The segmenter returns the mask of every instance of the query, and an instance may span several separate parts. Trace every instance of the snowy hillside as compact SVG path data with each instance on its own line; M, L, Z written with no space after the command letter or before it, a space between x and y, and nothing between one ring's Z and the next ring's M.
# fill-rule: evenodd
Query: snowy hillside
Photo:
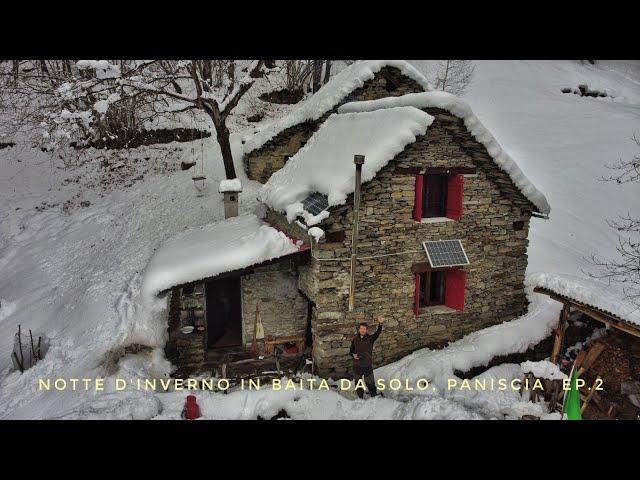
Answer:
M73 392L37 392L37 378L108 377L107 385L116 376L166 377L169 367L159 349L136 351L134 345L161 346L163 329L139 303L142 273L155 250L168 238L189 228L224 219L218 183L225 176L215 137L201 141L135 149L129 155L157 164L128 188L93 189L106 170L98 160L73 169L63 169L61 158L30 148L12 147L0 149L0 418L179 418L184 394ZM605 224L606 220L629 212L640 217L640 197L637 186L605 183L598 180L608 173L604 165L637 153L631 134L640 131L640 68L634 63L604 62L595 66L569 61L477 61L474 81L465 97L478 118L548 200L552 210L548 220L533 218L531 224L528 272L554 272L580 276L592 268L585 258L593 253L614 258L617 234ZM287 393L270 403L262 401L272 393L263 391L253 395L243 392L227 396L208 394L204 403L209 418L251 418L289 402L293 418L479 418L500 418L525 412L544 413L509 398L422 397L378 399L367 408L331 392L304 395L303 401L294 405L293 394ZM44 360L22 374L12 368L10 356L18 324L48 338L51 346ZM402 371L414 376L438 370L433 366L447 356L424 350L382 369L378 373ZM530 317L537 325L521 343L509 339L517 349L547 333L559 307L552 302L536 299ZM236 168L243 184L240 214L255 212L260 184L246 180L240 163L242 130L231 136ZM207 177L206 190L200 195L192 183L193 170L181 171L178 163L196 158L201 169L201 147L205 158L203 172ZM561 93L561 89L586 83L615 97L593 98ZM485 372L485 376L517 376L522 374L518 365L503 365ZM487 361L480 353L455 360L468 369ZM473 348L462 341L450 351L456 356ZM426 71L430 62L414 61L417 70ZM62 209L67 200L73 199L74 208ZM244 411L235 410L236 404L247 404ZM514 331L524 332L521 322ZM500 352L495 345L487 351Z

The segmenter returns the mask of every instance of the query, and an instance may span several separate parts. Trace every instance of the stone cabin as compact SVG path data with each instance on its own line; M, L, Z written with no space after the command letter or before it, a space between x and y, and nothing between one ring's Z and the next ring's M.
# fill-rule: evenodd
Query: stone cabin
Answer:
M426 79L407 62L374 60L357 62L341 71L309 99L295 106L292 111L282 118L261 128L261 130L243 138L244 148L244 166L249 179L265 183L273 173L283 167L287 160L306 144L308 140L329 115L336 112L339 106L347 102L376 99L426 91L430 89Z
M467 105L452 96L438 91L375 101L348 103L315 134L318 141L289 161L295 165L281 169L265 186L264 202L269 206L265 221L300 239L311 224L324 230L324 237L312 247L309 262L299 265L299 288L312 303L311 321L315 365L323 375L337 377L349 374L348 347L358 321L374 322L380 313L386 318L385 330L374 347L377 365L386 364L422 347L438 348L471 332L521 316L528 307L524 286L530 218L549 214L549 204L474 117ZM339 168L348 180L354 178L353 154L365 154L364 173L368 161L379 162L375 155L393 140L393 129L405 114L415 114L419 110L431 123L419 134L373 174L363 175L355 282L355 309L348 311L353 218L353 188L332 207L332 187L317 181ZM429 256L423 242L431 242L436 249L450 240L459 240L465 257L438 267ZM308 191L319 186L327 189L328 216L290 207L295 200L319 193ZM371 132L371 122L358 120L359 116L380 114L379 132ZM334 134L321 138L330 121L352 114L333 130ZM411 110L385 119L385 111ZM329 154L323 168L318 160L325 149ZM336 138L335 132L348 131L344 139ZM344 157L333 160L337 151L343 149Z
M350 376L349 344L360 320L374 324L378 315L385 316L385 329L375 345L376 366L387 364L423 347L439 348L469 333L522 315L528 308L524 285L530 217L546 217L550 209L546 200L461 100L442 92L425 92L343 104L314 131L305 148L295 152L282 168L271 173L259 199L267 207L263 222L254 216L242 216L212 225L216 232L206 243L216 259L203 258L201 253L190 253L194 264L206 266L186 281L172 281L170 335L175 364L199 364L212 349L226 347L196 336L178 333L184 319L204 331L232 331L232 344L248 348L253 341L257 305L267 337L293 339L297 350L310 349L316 374L336 378ZM350 289L353 236L355 177L354 155L364 155L353 293ZM185 313L190 301L201 314ZM223 320L215 320L222 308L227 310ZM348 308L352 292L354 309ZM255 248L266 243L274 248ZM228 241L230 235L240 240Z

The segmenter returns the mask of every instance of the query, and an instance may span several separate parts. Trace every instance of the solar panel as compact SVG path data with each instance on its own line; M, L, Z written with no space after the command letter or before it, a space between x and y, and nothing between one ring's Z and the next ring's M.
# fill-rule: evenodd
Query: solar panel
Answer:
M425 241L423 244L432 268L466 265L470 263L460 240L443 240L441 241Z
M314 192L307 196L303 201L303 206L306 211L313 215L317 215L328 208L328 196L324 194L318 192Z

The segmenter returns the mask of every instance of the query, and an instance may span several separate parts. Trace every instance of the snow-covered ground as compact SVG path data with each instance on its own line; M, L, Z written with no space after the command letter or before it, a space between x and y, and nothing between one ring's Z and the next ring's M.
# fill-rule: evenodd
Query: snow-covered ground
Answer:
M142 273L156 249L168 238L187 229L223 219L219 182L224 176L218 148L212 137L203 141L206 187L201 195L193 186L193 170L179 171L179 160L200 159L200 142L136 149L129 156L138 158L142 177L126 188L106 188L98 181L106 176L99 151L89 156L94 160L76 168L63 169L60 157L18 146L0 151L0 418L179 418L186 392L38 392L37 378L107 377L107 385L116 377L165 377L169 369L160 352L125 353L124 346L149 342L153 318L138 305ZM583 276L591 267L586 259L593 252L605 257L615 256L616 232L608 228L604 220L629 212L640 217L640 198L636 186L607 184L598 180L607 174L605 164L636 154L631 135L640 130L640 75L636 64L605 63L593 67L570 61L477 61L475 80L465 98L481 121L552 205L550 220L532 219L529 273L541 271ZM441 388L436 392L388 393L385 397L362 402L333 391L318 391L197 393L206 418L249 418L273 416L283 407L292 418L515 418L524 413L544 414L539 405L521 401L514 392L443 392ZM488 355L509 347L516 351L551 328L559 307L553 302L536 298L528 316L510 323L520 337L497 336L505 341L496 342L491 330L476 333L441 351L422 350L376 372L380 378L395 376L426 377L438 387L438 377L486 363ZM50 348L45 359L22 375L12 368L10 354L18 324L50 339ZM242 176L241 213L254 213L260 185L243 177L240 161L240 132L232 137L237 172ZM591 98L562 94L559 90L583 83L613 94L615 98ZM523 373L519 365L500 365L485 372L481 378L518 377ZM428 63L415 61L414 66L423 70ZM74 199L70 208L62 209L68 199Z

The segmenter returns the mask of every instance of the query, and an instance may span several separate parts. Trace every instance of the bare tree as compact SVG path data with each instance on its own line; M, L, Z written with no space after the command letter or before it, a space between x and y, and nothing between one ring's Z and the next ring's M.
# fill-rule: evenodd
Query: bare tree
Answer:
M313 61L309 60L285 60L286 82L286 88L291 91L304 91L306 85L313 71Z
M322 72L324 61L322 60L313 60L312 65L312 72L313 72L312 76L313 84L312 83L313 93L318 91L322 85Z
M74 62L62 61L22 61L9 68L0 69L0 94L13 101L13 112L21 117L17 124L28 124L46 127L47 140L53 147L61 140L68 143L73 138L94 138L112 134L114 130L125 125L134 131L139 128L141 111L152 117L173 115L189 111L202 111L211 119L221 151L226 175L230 179L236 177L230 144L227 119L240 100L262 74L263 60L252 61L246 69L247 74L237 80L235 61L201 60L184 60L110 61L103 60ZM18 80L12 87L6 79L14 79L17 75Z
M324 72L323 85L327 83L330 79L331 75L331 71L332 61L330 60L325 60L325 68Z
M463 95L471 83L475 71L475 67L472 61L466 60L443 60L437 62L434 69L433 80L436 89L448 92L457 95Z
M623 285L623 289L626 297L633 302L640 305L640 218L636 218L632 214L628 213L615 220L607 221L608 225L619 233L617 247L618 259L603 259L595 254L591 256L591 262L600 268L597 273L589 272L590 276L597 278L604 278ZM617 162L606 166L614 173L602 180L615 182L619 184L632 183L640 184L640 153L637 153L632 159L628 160L621 159ZM640 150L640 136L633 134L633 139Z

